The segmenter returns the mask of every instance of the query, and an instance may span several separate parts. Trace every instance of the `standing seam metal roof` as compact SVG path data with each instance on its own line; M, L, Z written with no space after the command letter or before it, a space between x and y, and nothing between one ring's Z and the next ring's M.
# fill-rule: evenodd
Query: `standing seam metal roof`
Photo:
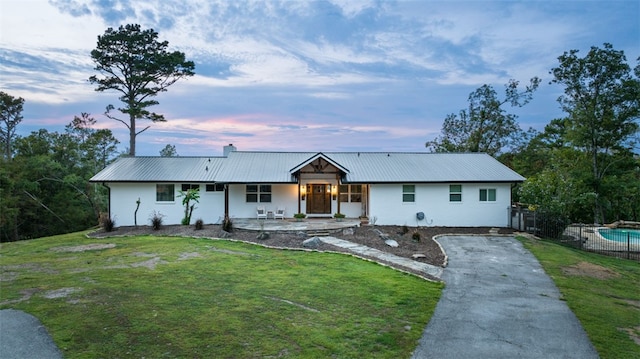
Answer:
M92 182L207 182L236 183L295 183L296 179L291 171L320 152L253 152L233 151L226 157L128 157L120 158L92 178ZM338 164L348 171L344 175L344 183L393 183L464 182L521 182L524 178L489 155L481 153L438 153L374 152L321 152L323 156Z
M214 177L222 165L225 159L222 157L123 157L118 159L89 180L93 182L210 182L214 182Z

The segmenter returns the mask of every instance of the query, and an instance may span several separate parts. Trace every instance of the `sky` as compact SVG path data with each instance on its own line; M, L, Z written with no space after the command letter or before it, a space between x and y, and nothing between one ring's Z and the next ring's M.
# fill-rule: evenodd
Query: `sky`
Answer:
M18 135L25 136L42 128L60 133L73 118L85 111L97 120L96 128L111 128L124 152L128 146L128 131L124 125L103 115L107 105L120 106L117 92L97 92L87 78L98 74L89 54L107 28L134 23L158 32L160 40L167 40L171 51L182 51L195 65L196 76L181 80L156 97L160 104L150 109L165 116L166 123L141 122L152 127L138 136L136 147L138 156L156 156L168 144L174 145L180 156L221 156L223 145L232 144L242 151L379 151L426 152L425 142L439 136L444 118L467 107L469 94L486 83L494 87L502 99L506 82L513 78L525 86L534 75L543 81L528 106L504 109L518 116L520 127L541 130L553 119L564 116L557 101L564 88L550 83L550 71L565 51L577 50L582 58L592 46L601 47L610 42L616 50L623 50L631 67L635 67L640 56L640 0L586 1L404 1L331 0L327 1L135 0L0 0L0 91L25 99L22 121L18 127Z

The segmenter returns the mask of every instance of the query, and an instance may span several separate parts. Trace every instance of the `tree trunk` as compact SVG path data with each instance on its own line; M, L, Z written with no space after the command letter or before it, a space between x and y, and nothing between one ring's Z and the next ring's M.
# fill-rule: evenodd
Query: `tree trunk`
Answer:
M129 151L129 155L135 157L136 151L136 121L135 116L131 114L130 117L130 140Z

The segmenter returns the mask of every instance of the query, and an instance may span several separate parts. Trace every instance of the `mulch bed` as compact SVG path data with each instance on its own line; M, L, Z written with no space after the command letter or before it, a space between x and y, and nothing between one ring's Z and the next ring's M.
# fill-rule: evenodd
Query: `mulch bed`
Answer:
M413 258L416 253L422 256L414 260L438 266L444 266L445 256L437 242L432 237L442 234L482 234L489 235L490 227L434 227L404 228L400 226L375 226L367 225L346 230L342 229L331 232L331 236L357 243L405 258ZM168 225L156 230L149 226L128 227L119 227L111 232L105 232L101 229L89 234L89 238L106 238L116 236L136 236L145 235L199 237L206 238L224 238L253 243L274 248L305 249L302 242L309 237L303 232L287 232L283 231L267 232L269 236L265 239L258 238L260 231L235 229L229 233L223 231L220 225L205 225L203 229L197 231L194 226ZM324 243L322 243L316 250L350 253L345 249ZM380 231L398 243L398 247L388 246L378 233ZM512 234L513 230L506 228L499 228L499 234ZM420 234L420 240L414 240L414 231ZM406 271L411 271L404 268L399 268ZM390 263L383 263L392 266L394 265ZM424 272L419 274L424 277Z

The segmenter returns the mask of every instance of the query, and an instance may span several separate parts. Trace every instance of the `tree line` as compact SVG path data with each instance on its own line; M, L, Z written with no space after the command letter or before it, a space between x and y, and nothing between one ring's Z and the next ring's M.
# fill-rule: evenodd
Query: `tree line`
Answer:
M2 150L0 166L0 241L13 241L81 230L98 224L99 218L107 209L107 189L100 185L89 183L89 179L118 156L117 149L118 141L109 130L92 128L97 121L87 113L75 117L61 133L41 129L25 137L16 136L16 130L22 119L24 99L0 91L0 143ZM168 51L168 41L158 41L158 33L152 29L142 29L138 24L128 24L115 29L109 28L98 39L96 48L90 54L97 75L89 77L89 82L96 85L95 91L115 91L123 105L116 110L126 117L122 119L115 114L116 107L111 104L107 105L104 115L125 125L129 131L129 146L126 155L135 156L137 136L150 127L137 128L138 120L157 122L165 121L164 116L151 111L150 107L159 104L155 97L180 79L194 75L194 62L185 60L185 54L177 51ZM161 156L178 156L175 147L168 145L161 152Z
M505 106L520 107L528 104L541 81L536 77L530 80L530 84L520 91L518 81L512 80L506 85L504 98L500 98L492 86L484 85L469 95L467 108L445 118L440 136L425 144L428 149L435 152L487 152L527 178L514 192L514 199L527 205L532 210L536 210L543 216L559 222L608 223L617 220L640 221L640 145L639 130L640 108L640 56L634 69L627 63L624 52L615 50L611 44L605 43L602 48L594 47L582 58L577 50L571 50L558 57L558 65L549 71L553 77L550 83L564 86L564 92L557 100L566 116L551 120L542 131L531 129L525 132L517 123L517 116L508 112Z

